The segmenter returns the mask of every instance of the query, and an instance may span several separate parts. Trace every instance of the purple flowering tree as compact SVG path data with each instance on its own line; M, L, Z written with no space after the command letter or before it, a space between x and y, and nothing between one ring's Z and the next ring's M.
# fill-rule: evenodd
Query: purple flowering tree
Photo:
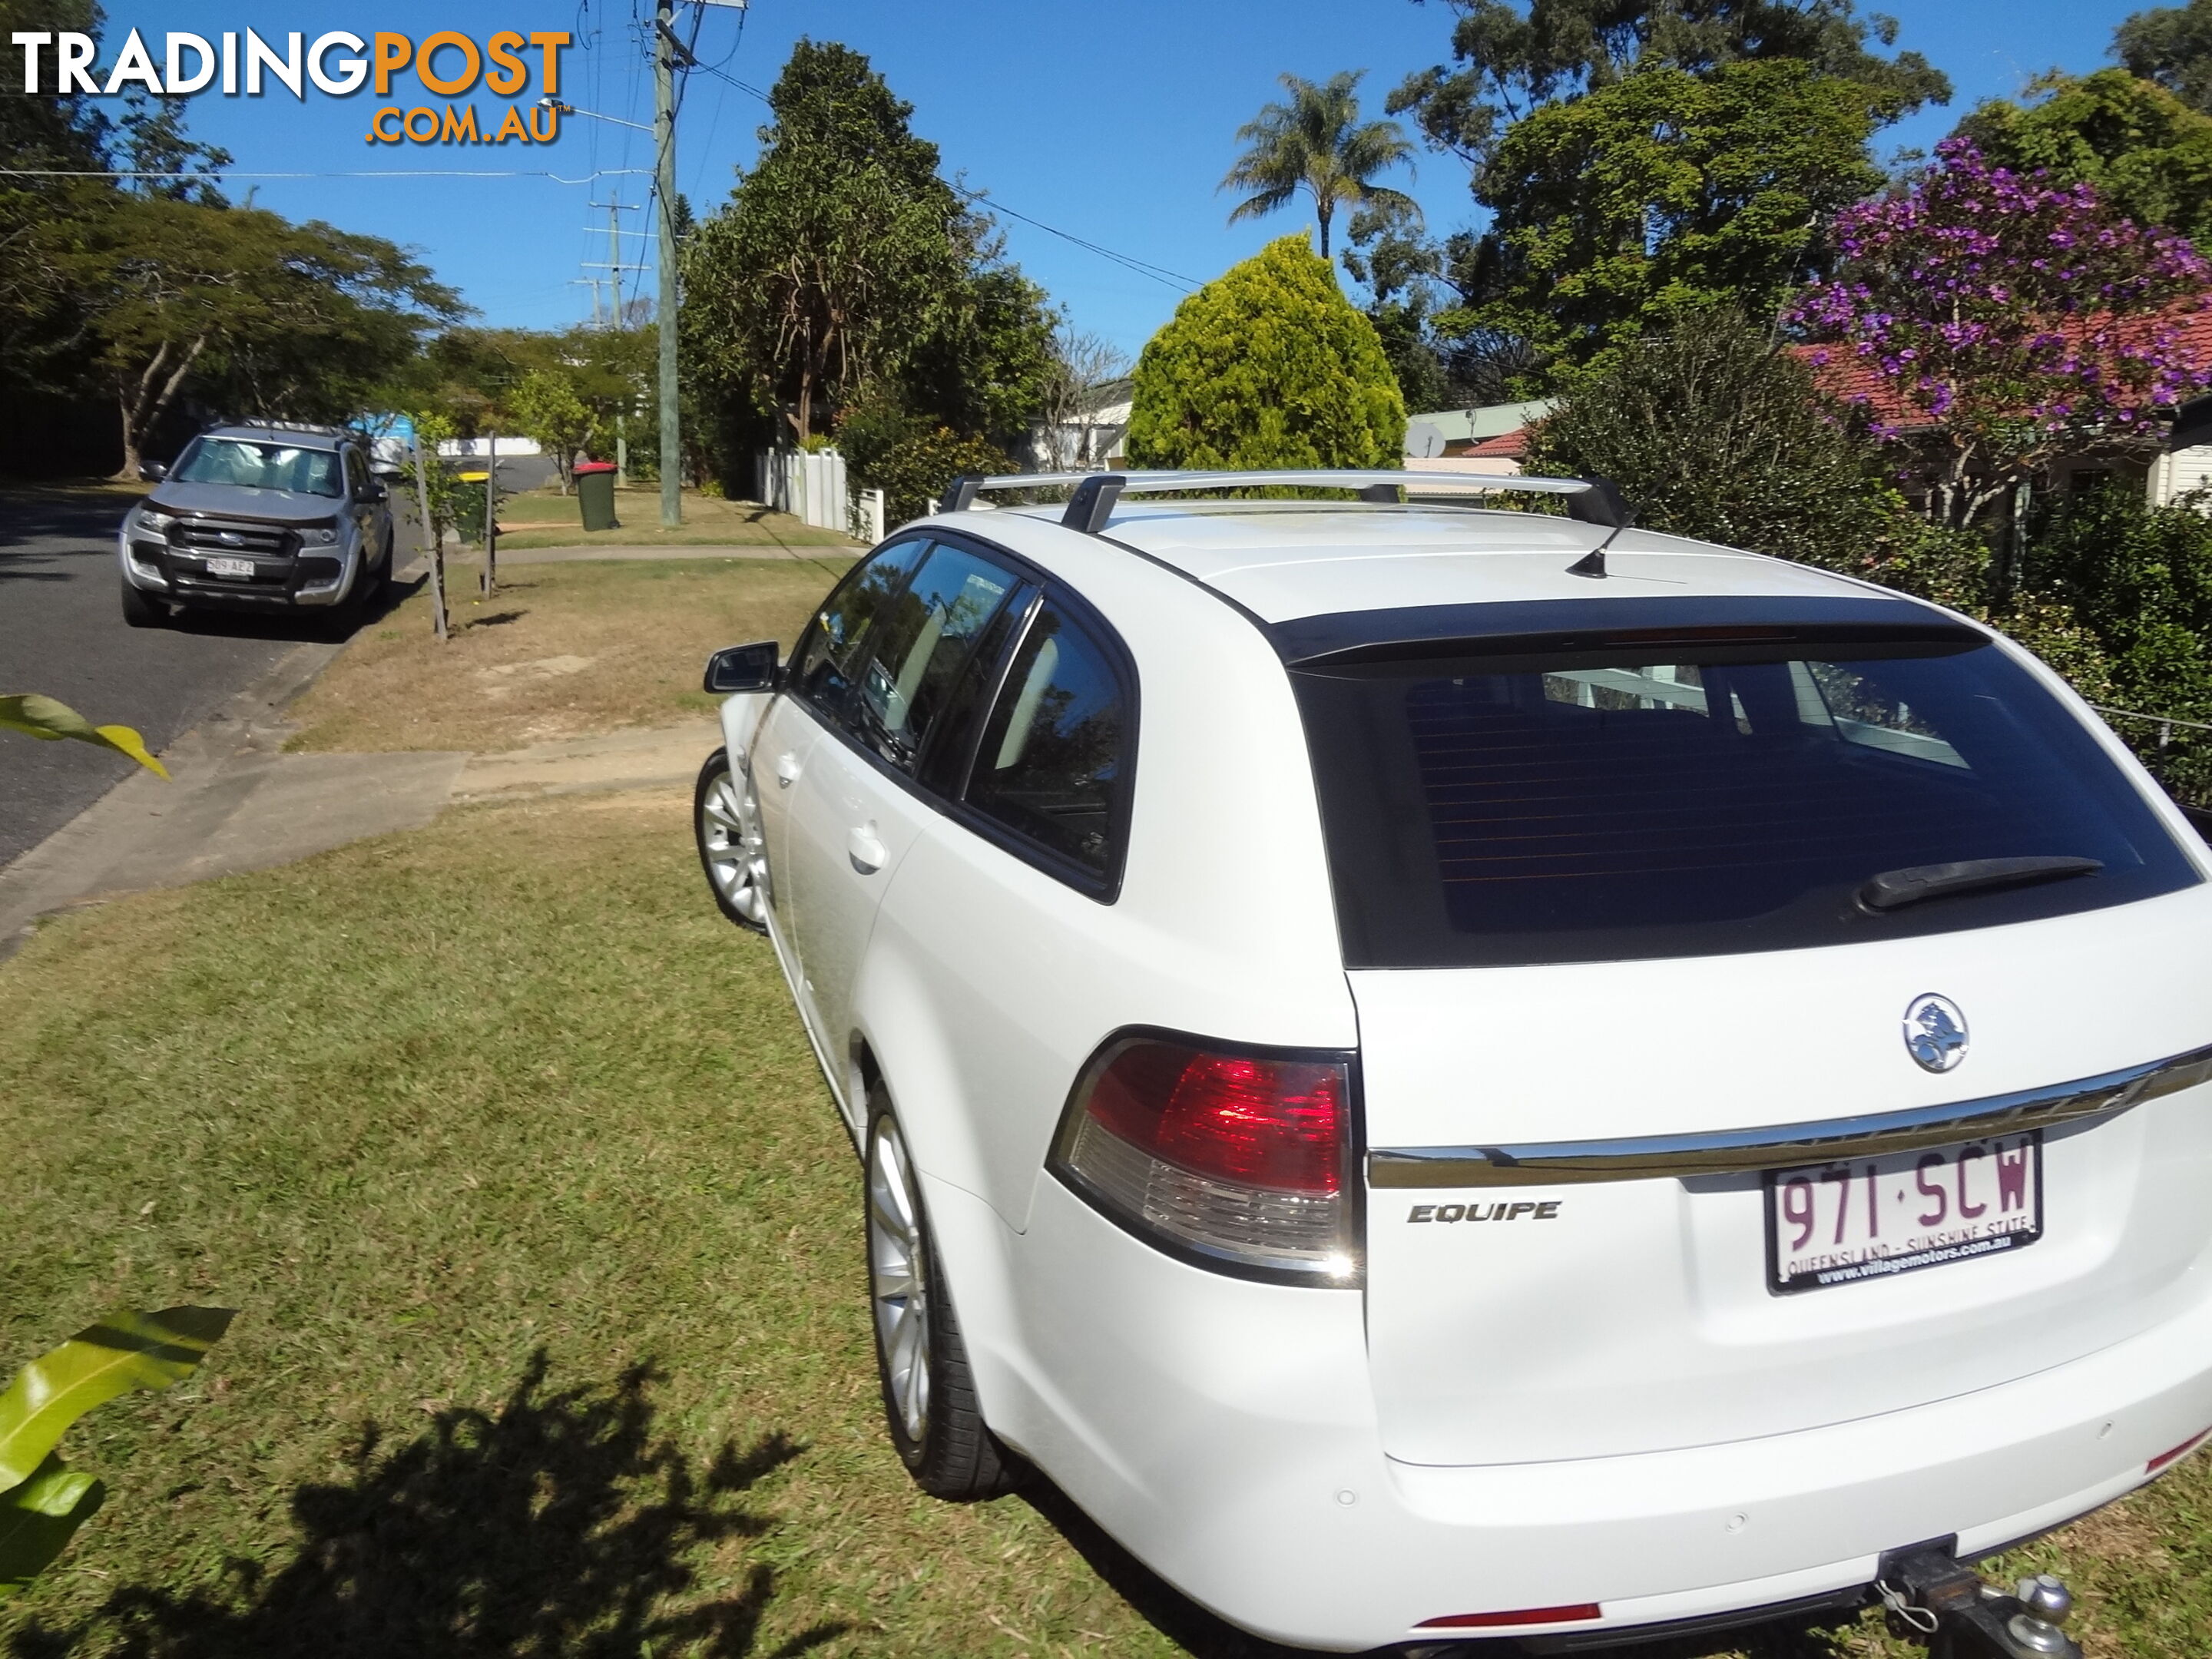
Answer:
M1844 210L1833 224L1840 273L1803 295L1790 319L1817 343L1808 357L1826 385L1866 411L1876 438L1905 450L1928 488L1929 516L1961 529L2063 454L2143 455L2160 440L2154 413L2212 382L2212 318L2203 318L2212 266L2184 237L2136 224L2107 207L2087 184L2062 185L1988 165L1969 141L1954 138L1938 146L1936 163L1907 188Z

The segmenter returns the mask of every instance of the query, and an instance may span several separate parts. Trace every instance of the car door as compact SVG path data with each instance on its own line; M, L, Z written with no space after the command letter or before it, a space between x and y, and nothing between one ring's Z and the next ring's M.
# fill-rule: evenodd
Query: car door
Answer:
M1017 1231L1024 1227L1048 1139L1073 1078L1101 1036L1100 1008L1112 1006L1124 957L1098 948L1100 910L1118 895L1133 798L1139 707L1134 664L1105 620L1062 591L1018 590L974 658L990 670L969 674L919 776L945 802L907 859L875 924L871 954L903 957L925 1011L913 1017L935 1037L939 1098L958 1103L920 1152L927 1170L985 1198Z
M750 767L768 855L769 927L803 1018L821 1042L823 1036L802 966L804 955L799 854L793 845L793 823L800 784L830 731L842 721L855 675L864 663L878 611L901 592L929 544L924 539L909 539L888 544L854 567L828 596L801 634L787 666L784 690L764 715L750 750Z
M374 495L376 485L360 452L349 447L340 450L346 511L354 524L354 544L360 557L354 577L356 589L366 581L380 553L381 543L378 527L379 505Z
M836 1071L851 1048L853 989L883 894L933 810L910 783L969 656L1020 583L1006 565L962 544L934 542L901 589L880 601L848 684L791 793L786 860L796 926L799 984L824 1053ZM861 1103L841 1075L848 1115L855 1118Z

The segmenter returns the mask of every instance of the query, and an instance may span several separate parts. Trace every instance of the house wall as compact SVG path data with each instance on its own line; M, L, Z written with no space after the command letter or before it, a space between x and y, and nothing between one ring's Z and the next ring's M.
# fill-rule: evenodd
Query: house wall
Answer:
M2212 446L2196 446L2162 454L2149 467L2147 495L2153 506L2167 505L2184 494L2212 487Z

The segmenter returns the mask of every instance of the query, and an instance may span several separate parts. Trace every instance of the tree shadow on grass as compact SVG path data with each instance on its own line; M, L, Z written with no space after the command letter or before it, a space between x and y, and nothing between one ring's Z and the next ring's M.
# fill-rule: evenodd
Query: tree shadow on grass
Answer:
M1128 1552L1042 1474L1031 1471L1018 1493L1060 1534L1097 1575L1144 1619L1194 1659L1317 1659L1311 1650L1285 1646L1245 1632L1189 1599ZM1741 1654L1750 1659L1843 1659L1850 1650L1832 1626L1820 1626L1802 1620L1770 1622L1699 1638L1577 1650L1584 1659L1711 1659ZM1439 1632L1437 1650L1470 1659L1505 1659L1530 1651L1512 1638L1455 1642L1449 1632ZM1371 1651L1367 1659L1395 1659L1407 1650L1401 1644Z
M292 1498L301 1540L293 1559L275 1571L234 1560L229 1595L134 1586L118 1590L85 1625L61 1630L33 1626L12 1639L15 1659L53 1659L87 1641L134 1659L362 1659L373 1656L622 1659L686 1653L705 1659L790 1659L827 1644L846 1626L823 1623L762 1654L758 1628L775 1591L772 1571L756 1565L735 1595L702 1601L690 1558L704 1544L762 1534L775 1523L738 1501L753 1485L805 1449L777 1431L743 1450L727 1442L703 1471L654 1428L649 1365L628 1370L613 1388L546 1391L547 1361L541 1350L498 1410L441 1409L428 1431L393 1450L372 1423L349 1454L353 1476L345 1485L306 1485Z

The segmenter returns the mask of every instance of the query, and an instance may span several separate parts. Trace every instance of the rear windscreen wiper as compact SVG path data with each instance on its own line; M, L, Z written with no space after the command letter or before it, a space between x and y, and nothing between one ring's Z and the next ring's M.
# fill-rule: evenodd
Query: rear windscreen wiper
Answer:
M2096 872L2103 867L2101 860L2079 856L2052 855L1981 859L1898 869L1875 875L1856 891L1857 902L1869 910L1886 911L1929 898L1979 889L2027 883Z

